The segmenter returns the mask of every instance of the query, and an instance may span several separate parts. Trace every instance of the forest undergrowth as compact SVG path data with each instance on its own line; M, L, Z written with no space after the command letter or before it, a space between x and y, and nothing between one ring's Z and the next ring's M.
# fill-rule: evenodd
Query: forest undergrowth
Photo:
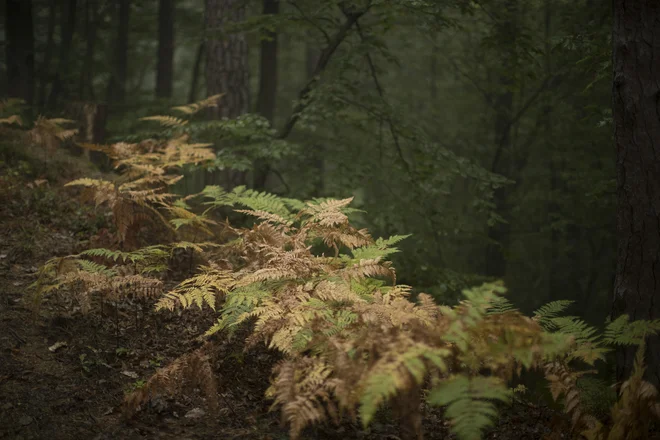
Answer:
M419 294L411 301L411 287L397 284L396 271L388 259L407 236L376 238L351 223L350 198L301 201L236 187L207 186L201 193L183 197L169 191L183 167L203 165L215 156L209 144L193 143L185 132L186 118L215 103L212 98L177 110L185 116L155 116L148 120L164 125L164 136L139 142L79 146L108 155L116 173L91 173L84 156L73 157L61 146L76 134L61 120L39 119L31 129L3 128L12 141L6 144L0 180L2 299L1 303L0 434L8 438L342 438L527 438L648 439L659 408L656 388L642 380L644 337L660 330L660 321L629 323L625 316L607 324L602 332L576 317L564 316L569 301L554 301L527 317L506 300L504 285L493 282L465 290L463 300L454 306L438 305L430 295ZM611 400L611 408L596 412L583 378L618 345L640 345L633 377L608 394L607 384L596 389ZM531 402L514 380L525 370L538 370L568 415ZM2 121L7 127L20 121L10 118Z

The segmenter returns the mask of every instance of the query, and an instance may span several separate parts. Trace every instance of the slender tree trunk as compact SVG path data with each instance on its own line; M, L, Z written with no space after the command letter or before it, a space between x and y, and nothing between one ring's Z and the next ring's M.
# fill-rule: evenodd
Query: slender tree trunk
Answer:
M69 0L66 4L67 8L62 14L61 37L60 53L57 70L54 77L50 94L48 100L48 108L53 109L58 106L58 101L63 93L65 79L70 69L70 57L75 29L77 4L77 0Z
M174 13L175 9L173 0L159 0L158 30L158 41L156 85L156 96L159 98L171 98L173 90L173 77L174 45Z
M269 32L261 43L259 92L257 99L257 113L266 118L273 126L276 106L278 54L277 34L273 32ZM261 191L265 190L266 181L270 170L269 164L264 160L256 160L254 166L253 187ZM276 15L279 11L279 0L263 0L263 15Z
M87 0L85 6L85 25L86 45L83 65L81 69L80 86L80 96L82 100L95 100L95 93L93 84L94 72L93 67L95 47L97 38L97 30L99 23L100 13L98 0Z
M617 231L618 241L617 264L614 290L613 317L628 313L631 319L660 319L660 119L658 115L660 87L660 3L656 0L614 0L613 55L613 107L614 133L617 157ZM649 342L646 360L648 364L647 377L656 385L660 384L660 339L654 336ZM634 348L618 352L617 374L619 381L628 375L632 366Z
M193 103L197 101L197 92L199 80L200 73L205 50L205 44L202 40L199 45L196 55L192 74L188 99L188 103Z
M5 25L6 39L6 51L8 87L8 96L22 99L30 106L34 100L35 74L33 20L32 0L6 0L6 21Z
M128 64L128 45L129 41L128 37L129 29L130 7L130 0L118 0L118 19L117 34L115 46L114 61L112 68L111 77L108 85L107 96L108 103L123 103L125 99Z
M205 22L207 33L206 50L207 54L206 63L206 78L208 95L224 94L218 107L211 109L212 116L216 118L235 118L249 111L249 86L248 49L245 37L242 33L224 34L226 24L239 22L244 20L246 6L244 0L206 0Z
M511 178L512 170L512 142L513 92L509 89L513 86L512 67L515 63L515 50L511 49L502 55L502 64L499 68L499 83L505 91L496 97L494 107L495 115L494 128L496 147L495 157L491 165L492 172ZM510 225L505 222L498 222L489 228L487 234L489 241L486 250L486 275L501 278L505 276L507 268L507 255L510 243ZM495 31L497 36L502 39L509 39L512 47L515 47L517 35L518 0L506 0L497 23ZM511 207L508 199L511 188L505 187L494 190L494 201L497 212L504 220L508 219Z
M39 70L39 84L37 96L37 100L38 106L42 108L45 106L46 102L47 87L51 79L50 66L54 49L54 34L57 16L57 0L51 0L49 3L48 24L47 33L47 39L43 62Z

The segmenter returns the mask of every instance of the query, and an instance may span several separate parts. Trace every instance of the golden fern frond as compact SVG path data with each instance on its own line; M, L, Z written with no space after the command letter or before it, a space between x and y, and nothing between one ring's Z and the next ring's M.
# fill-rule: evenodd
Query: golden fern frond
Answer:
M276 226L283 226L286 228L290 227L293 223L293 221L282 217L276 214L260 210L246 210L240 209L234 211L237 212L242 213L253 216L260 220L264 222L270 223ZM287 232L287 229L284 229L284 232Z
M22 126L22 119L17 115L12 115L6 118L0 118L0 124L13 124L17 125Z
M380 276L389 278L393 281L393 285L396 281L396 275L393 268L389 266L389 262L381 262L379 258L369 260L362 260L358 263L344 269L341 273L344 278L348 280L354 278L359 279L367 277L378 277Z
M201 273L182 282L157 302L156 306L156 310L167 309L172 311L178 303L185 309L191 307L194 303L201 309L205 303L214 310L216 309L216 301L217 297L226 295L235 285L235 280L230 271L224 271L204 266Z
M225 94L216 94L195 103L182 106L177 106L172 108L172 109L188 115L192 115L198 112L203 109L211 107L217 107L219 99Z
M151 116L140 118L140 120L145 121L153 121L157 122L163 126L168 127L181 127L187 124L189 122L172 116L158 115L156 116Z

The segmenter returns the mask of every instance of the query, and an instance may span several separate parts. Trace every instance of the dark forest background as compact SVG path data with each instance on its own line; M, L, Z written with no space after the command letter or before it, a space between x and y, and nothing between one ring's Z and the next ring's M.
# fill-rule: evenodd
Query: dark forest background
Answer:
M597 324L609 313L615 266L615 166L611 105L611 4L601 1L524 0L438 1L366 1L101 0L3 1L0 95L24 98L31 113L78 119L87 141L97 143L146 137L151 126L138 118L224 92L218 112L202 116L207 120L230 118L223 126L201 125L204 139L217 145L218 170L190 170L181 191L197 191L206 183L240 184L297 198L356 196L355 206L368 212L358 222L379 236L411 232L396 263L401 281L451 303L462 288L490 279L504 279L515 304L528 311L554 299L575 299L575 310Z

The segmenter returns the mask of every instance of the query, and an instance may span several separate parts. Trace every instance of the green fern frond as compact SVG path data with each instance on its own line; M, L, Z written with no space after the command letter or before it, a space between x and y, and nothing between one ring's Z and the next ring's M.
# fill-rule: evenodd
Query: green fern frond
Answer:
M660 330L660 320L640 320L629 322L629 315L622 315L608 324L605 328L603 342L610 345L641 345L646 337L657 334Z
M490 307L487 311L488 316L489 315L503 314L505 313L517 310L515 306L505 297L496 297L490 301Z
M383 358L379 360L369 373L366 381L364 390L360 399L359 413L364 427L368 426L379 407L385 402L400 392L412 386L411 381L421 384L428 369L426 361L430 362L441 371L447 371L447 366L444 359L450 354L450 350L432 347L422 343L414 343L401 346L393 346Z
M88 249L77 255L99 257L109 260L126 263L127 262L135 263L162 260L169 257L170 253L163 248L163 246L155 245L128 252L117 250L113 250L102 248Z
M79 265L82 270L91 273L99 273L104 275L108 277L112 277L117 275L117 272L115 270L111 269L104 265L92 262L88 260L76 260L77 264Z
M237 205L245 206L253 211L262 212L273 214L287 220L293 220L294 216L290 208L292 204L290 199L281 198L276 195L263 192L259 192L249 189L244 186L235 187L231 192L227 192L223 189L217 186L208 186L202 191L202 195L213 200L204 203L213 206L228 206L233 207Z
M399 252L400 250L394 246L394 245L411 236L412 235L395 235L387 239L379 238L372 244L367 246L356 248L352 250L353 258L355 260L369 260L378 258L385 259L391 255Z
M533 313L533 319L535 320L543 327L547 330L554 329L552 319L557 317L575 302L574 301L566 300L560 300L556 301L553 301L542 306Z
M452 422L452 430L461 440L476 440L481 438L481 434L484 429L492 425L497 414L495 401L508 402L512 394L504 382L497 378L477 376L471 378L466 376L458 375L443 381L432 389L428 397L429 404L439 406L447 406L445 416Z

